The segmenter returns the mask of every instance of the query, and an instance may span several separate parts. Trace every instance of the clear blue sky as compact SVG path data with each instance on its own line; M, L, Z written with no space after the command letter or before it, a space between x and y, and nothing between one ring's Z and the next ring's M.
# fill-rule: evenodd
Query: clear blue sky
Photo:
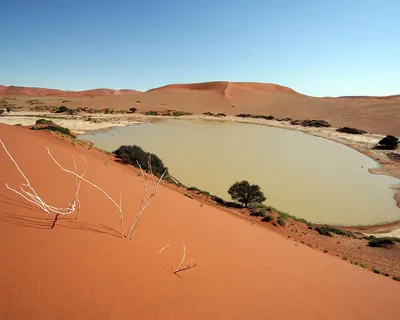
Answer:
M94 88L128 88L144 90L167 84L221 80L270 82L288 86L302 93L318 96L359 95L381 95L400 94L400 0L277 0L273 1L231 0L157 0L136 1L74 0L2 0L0 4L0 84L47 87L74 90Z

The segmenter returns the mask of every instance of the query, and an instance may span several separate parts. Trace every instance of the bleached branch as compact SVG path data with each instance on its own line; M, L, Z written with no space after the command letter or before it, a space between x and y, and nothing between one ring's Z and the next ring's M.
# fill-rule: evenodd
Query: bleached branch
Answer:
M155 196L158 190L158 187L166 172L166 171L163 172L160 178L156 181L153 173L151 163L151 159L149 155L148 164L148 165L153 182L153 190L151 194L147 200L146 201L147 187L147 181L146 176L139 162L137 160L137 164L141 172L144 188L144 193L142 198L141 207L139 212L135 219L132 223L127 234L128 239L132 239L134 236L135 230L139 223L145 210L154 196Z
M123 238L125 236L124 231L124 225L122 207L122 192L120 195L120 204L118 205L115 200L110 197L104 190L95 184L74 172L70 170L64 168L53 156L48 148L46 148L49 155L59 168L65 172L69 173L73 175L82 181L84 181L104 194L108 200L112 202L116 207L119 213L121 224L121 234Z
M165 246L160 249L156 254L158 254L162 253L165 249L169 247L170 245L169 244Z
M21 191L17 191L17 190L11 187L5 182L6 188L14 192L29 202L40 207L44 211L49 214L53 213L57 215L67 215L71 214L75 212L77 203L79 203L78 194L79 196L79 187L81 186L76 185L77 189L74 198L70 204L70 206L66 208L60 208L52 206L43 201L32 186L29 180L10 153L1 139L0 142L4 150L15 166L25 181L25 183L21 183L20 188ZM81 175L75 174L81 179L86 172L86 171ZM75 166L76 169L76 163Z
M178 269L173 270L173 273L176 274L185 270L187 270L196 266L196 264L193 259L191 259L188 265L184 267L183 265L184 265L186 258L186 249L187 247L185 243L184 242L183 249L183 255L178 267L176 268Z

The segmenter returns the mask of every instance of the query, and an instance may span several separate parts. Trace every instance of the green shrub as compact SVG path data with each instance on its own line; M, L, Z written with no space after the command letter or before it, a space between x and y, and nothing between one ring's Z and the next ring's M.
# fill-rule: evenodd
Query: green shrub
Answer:
M130 113L135 113L137 110L138 109L133 107L129 109Z
M43 124L51 125L54 124L53 121L45 119L40 119L36 121L36 125Z
M175 111L171 114L176 117L188 115L192 115L192 113L180 111Z
M395 277L394 275L393 280L398 281L400 281L400 277L396 276Z
M370 239L368 245L368 246L373 247L383 247L393 245L396 243L395 239L390 237L384 237L378 238L374 237L370 237Z
M211 196L211 194L207 191L202 190L195 187L191 187L187 188L187 190L192 191L197 191L195 192L203 194L207 196Z
M286 218L283 216L281 215L279 216L277 221L279 225L284 226L282 227L286 226Z
M5 111L5 110L0 108L0 115L2 115Z
M35 126L31 127L31 130L47 130L60 133L68 136L71 138L75 139L75 137L70 131L68 128L66 128L56 125L50 125L46 126Z
M267 215L265 215L261 220L261 221L266 222L270 222L274 220L274 219L273 215L269 214Z
M70 109L65 106L60 106L55 112L55 113L59 113L70 112Z
M332 237L332 233L325 228L323 227L316 227L315 230L321 235Z
M146 110L145 115L158 115L158 112L157 111L149 110L151 111L147 111Z
M354 128L348 127L342 127L335 130L338 132L352 134L364 134L368 132L366 131Z
M343 236L355 238L353 233L348 231L344 231L340 229L329 226L316 226L315 229L319 234L332 237L332 233Z
M131 146L123 145L113 152L117 158L118 158L124 163L132 165L139 168L138 162L143 170L149 171L150 170L148 162L149 157L150 157L152 172L157 176L161 176L166 170L166 175L168 175L168 169L164 165L161 159L156 155L146 152L138 146L134 145Z
M250 215L250 216L259 217L264 217L265 215L265 211L257 209L257 210L251 212Z
M305 127L331 127L331 124L323 120L305 120L300 123L300 124Z
M374 268L373 271L374 273L379 274L381 273L381 271L377 269Z

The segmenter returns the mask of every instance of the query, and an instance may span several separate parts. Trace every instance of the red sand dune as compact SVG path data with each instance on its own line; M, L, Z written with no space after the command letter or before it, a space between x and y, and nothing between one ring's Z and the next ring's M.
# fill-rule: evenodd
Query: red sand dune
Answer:
M162 91L174 89L190 90L199 91L211 91L219 93L226 97L231 98L237 96L244 93L252 93L260 91L268 93L274 93L278 92L283 93L289 93L296 94L296 92L290 88L274 84L265 83L245 82L236 82L218 81L213 82L198 83L184 84L173 84L149 90L148 92L155 91Z
M101 96L118 95L136 93L139 91L127 89L118 90L110 89L96 89L80 91L67 91L55 89L40 88L32 87L8 86L0 86L0 94L8 96L23 96L42 97L46 96L57 97L74 97L97 96Z
M124 90L98 89L79 92L75 92L47 89L15 87L0 87L0 97L13 96L13 105L31 108L30 99L40 99L42 95L47 97L41 99L42 105L58 106L66 104L69 108L87 107L97 109L111 108L128 110L132 107L137 108L139 113L151 110L162 111L170 109L200 114L206 112L230 114L249 113L269 115L279 118L284 118L288 117L299 120L310 119L324 119L336 127L346 126L362 129L372 133L400 135L400 96L378 97L359 97L319 98L300 94L289 88L273 84L219 81L202 83L169 85L144 92L139 92L132 90ZM71 97L69 102L65 103L61 97Z
M268 319L393 320L399 317L400 283L360 268L340 259L318 252L216 208L199 203L161 185L158 193L146 211L132 242L121 238L110 228L119 229L119 219L115 207L99 192L85 183L81 190L81 213L79 219L60 218L54 230L50 229L53 219L5 188L4 181L17 188L22 179L6 154L0 149L0 188L0 319ZM132 220L140 205L142 193L142 181L135 170L112 161L110 157L95 150L71 145L47 132L31 131L24 128L0 125L0 136L42 197L59 207L71 201L74 190L74 179L55 165L46 154L45 147L49 147L56 158L67 168L73 169L71 155L77 155L79 169L83 169L79 156L84 156L88 163L87 178L102 186L117 200L122 191L126 225ZM183 242L188 246L187 257L195 259L197 266L176 276L170 273L180 262ZM168 248L157 256L156 251L169 244Z

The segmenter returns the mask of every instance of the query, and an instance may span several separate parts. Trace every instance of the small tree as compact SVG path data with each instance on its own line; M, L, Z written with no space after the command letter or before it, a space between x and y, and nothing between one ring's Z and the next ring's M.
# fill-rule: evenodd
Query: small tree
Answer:
M391 135L388 135L379 141L379 145L378 147L383 149L392 150L396 149L398 145L399 141L400 140L396 137Z
M246 207L251 203L260 203L266 200L265 196L258 185L252 185L247 181L244 180L240 182L236 182L229 188L228 192L233 200L238 202L242 204Z

